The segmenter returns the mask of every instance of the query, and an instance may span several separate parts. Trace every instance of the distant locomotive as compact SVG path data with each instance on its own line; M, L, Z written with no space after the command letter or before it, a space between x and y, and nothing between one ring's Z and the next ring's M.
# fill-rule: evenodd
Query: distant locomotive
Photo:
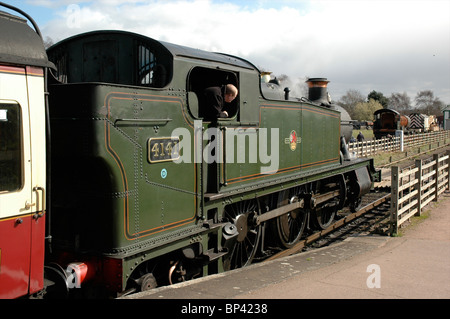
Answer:
M36 149L36 159L44 160L45 115L49 117L47 171L43 162L34 170L23 169L30 157L17 155L14 160L21 165L23 174L35 174L41 181L26 181L28 197L14 198L17 187L0 190L0 226L2 230L0 241L0 297L15 297L43 291L63 296L73 293L99 293L113 297L249 265L256 255L263 255L269 244L289 248L300 240L305 227L324 229L333 222L336 212L343 207L357 208L362 197L380 177L371 159L346 159L340 112L321 102L268 97L260 81L261 73L252 63L238 57L207 52L158 41L138 34L115 31L98 31L71 37L48 49L49 62L40 44L29 47L40 53L38 69L31 68L40 83L29 91L37 96L29 96L31 113L22 112L22 139L40 135L42 144L35 141L8 146L6 153L21 147ZM0 54L0 125L12 125L11 101L17 100L12 91L2 88L9 82L27 76L25 70L35 63L19 59L20 46L7 53L18 58L8 61ZM36 266L40 284L14 295L14 281L8 272L13 254L31 254L40 258ZM234 84L240 92L229 107L227 118L205 118L207 105L201 95L206 87ZM31 223L45 224L47 242L45 272L49 286L43 286L44 229L37 234L38 250L28 246L28 252L12 251L19 227L13 226L26 214ZM23 30L16 34L17 42L33 33L24 22L2 17L1 40L6 38L3 25ZM46 70L52 70L48 81L49 111L45 109ZM0 164L4 165L5 152L0 148ZM0 170L0 179L5 179L5 170ZM25 203L27 211L20 210Z
M411 132L420 133L427 133L431 131L438 131L439 127L436 116L432 115L428 115L420 113L411 113L409 116L411 120L411 124L409 128Z
M378 139L389 136L394 137L396 130L407 130L411 124L411 120L408 116L402 115L398 112L392 109L381 109L374 112L373 132L376 139Z

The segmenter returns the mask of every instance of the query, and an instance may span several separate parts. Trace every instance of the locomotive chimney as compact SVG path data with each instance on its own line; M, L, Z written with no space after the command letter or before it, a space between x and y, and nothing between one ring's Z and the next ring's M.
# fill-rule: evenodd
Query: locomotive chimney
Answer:
M308 92L308 99L311 101L320 105L330 106L331 102L327 89L327 86L329 82L326 78L311 78L306 81L308 84L309 91Z

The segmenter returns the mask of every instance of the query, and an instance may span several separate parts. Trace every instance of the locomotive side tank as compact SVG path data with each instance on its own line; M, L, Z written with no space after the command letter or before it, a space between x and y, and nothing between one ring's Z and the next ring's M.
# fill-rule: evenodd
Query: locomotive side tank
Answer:
M49 58L58 68L50 87L53 163L52 183L54 195L52 224L54 248L51 259L65 268L74 260L81 261L89 268L87 278L94 278L90 283L105 286L110 293L119 294L153 287L244 266L250 263L256 254L263 252L263 242L270 237L283 247L289 247L299 240L309 216L319 228L329 225L338 209L346 205L356 208L361 198L379 177L371 160L343 161L340 155L341 117L338 111L312 103L295 101L266 99L261 93L259 70L250 63L237 57L207 52L158 41L134 33L111 31L99 31L76 36L63 41L48 50ZM239 90L238 96L228 107L229 118L206 118L204 110L209 107L201 97L205 88L233 83Z

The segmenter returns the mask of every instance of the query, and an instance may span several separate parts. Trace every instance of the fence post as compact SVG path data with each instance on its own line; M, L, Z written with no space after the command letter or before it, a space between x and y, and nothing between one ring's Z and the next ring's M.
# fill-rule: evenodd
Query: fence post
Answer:
M396 130L395 132L395 136L399 138L399 148L400 152L403 152L404 150L404 132L400 130Z
M447 160L448 165L447 170L448 174L447 175L447 189L450 190L450 151L449 149L446 153L449 157Z
M435 190L434 195L435 197L433 201L437 202L438 200L439 189L438 185L439 175L439 154L433 154L433 162L434 160L436 164L434 166L435 172Z
M395 166L391 168L391 222L391 236L397 233L398 233L398 209L399 191L398 193L399 185L399 167Z
M418 169L418 171L416 173L416 178L418 181L416 185L416 188L418 192L417 194L417 198L418 202L417 207L418 210L415 216L419 216L421 215L422 197L422 161L421 159L417 159L416 161L415 159L415 165Z

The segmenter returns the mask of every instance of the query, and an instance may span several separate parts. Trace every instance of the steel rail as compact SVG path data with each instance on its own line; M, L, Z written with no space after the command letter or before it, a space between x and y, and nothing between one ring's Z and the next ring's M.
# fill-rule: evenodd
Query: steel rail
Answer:
M337 221L325 229L315 233L300 241L292 247L275 254L264 260L267 261L274 260L282 257L286 257L294 254L299 252L307 245L321 238L327 234L347 224L353 220L363 215L372 209L382 204L390 199L391 194L386 194L386 195L370 203L362 208L356 212L350 214Z

